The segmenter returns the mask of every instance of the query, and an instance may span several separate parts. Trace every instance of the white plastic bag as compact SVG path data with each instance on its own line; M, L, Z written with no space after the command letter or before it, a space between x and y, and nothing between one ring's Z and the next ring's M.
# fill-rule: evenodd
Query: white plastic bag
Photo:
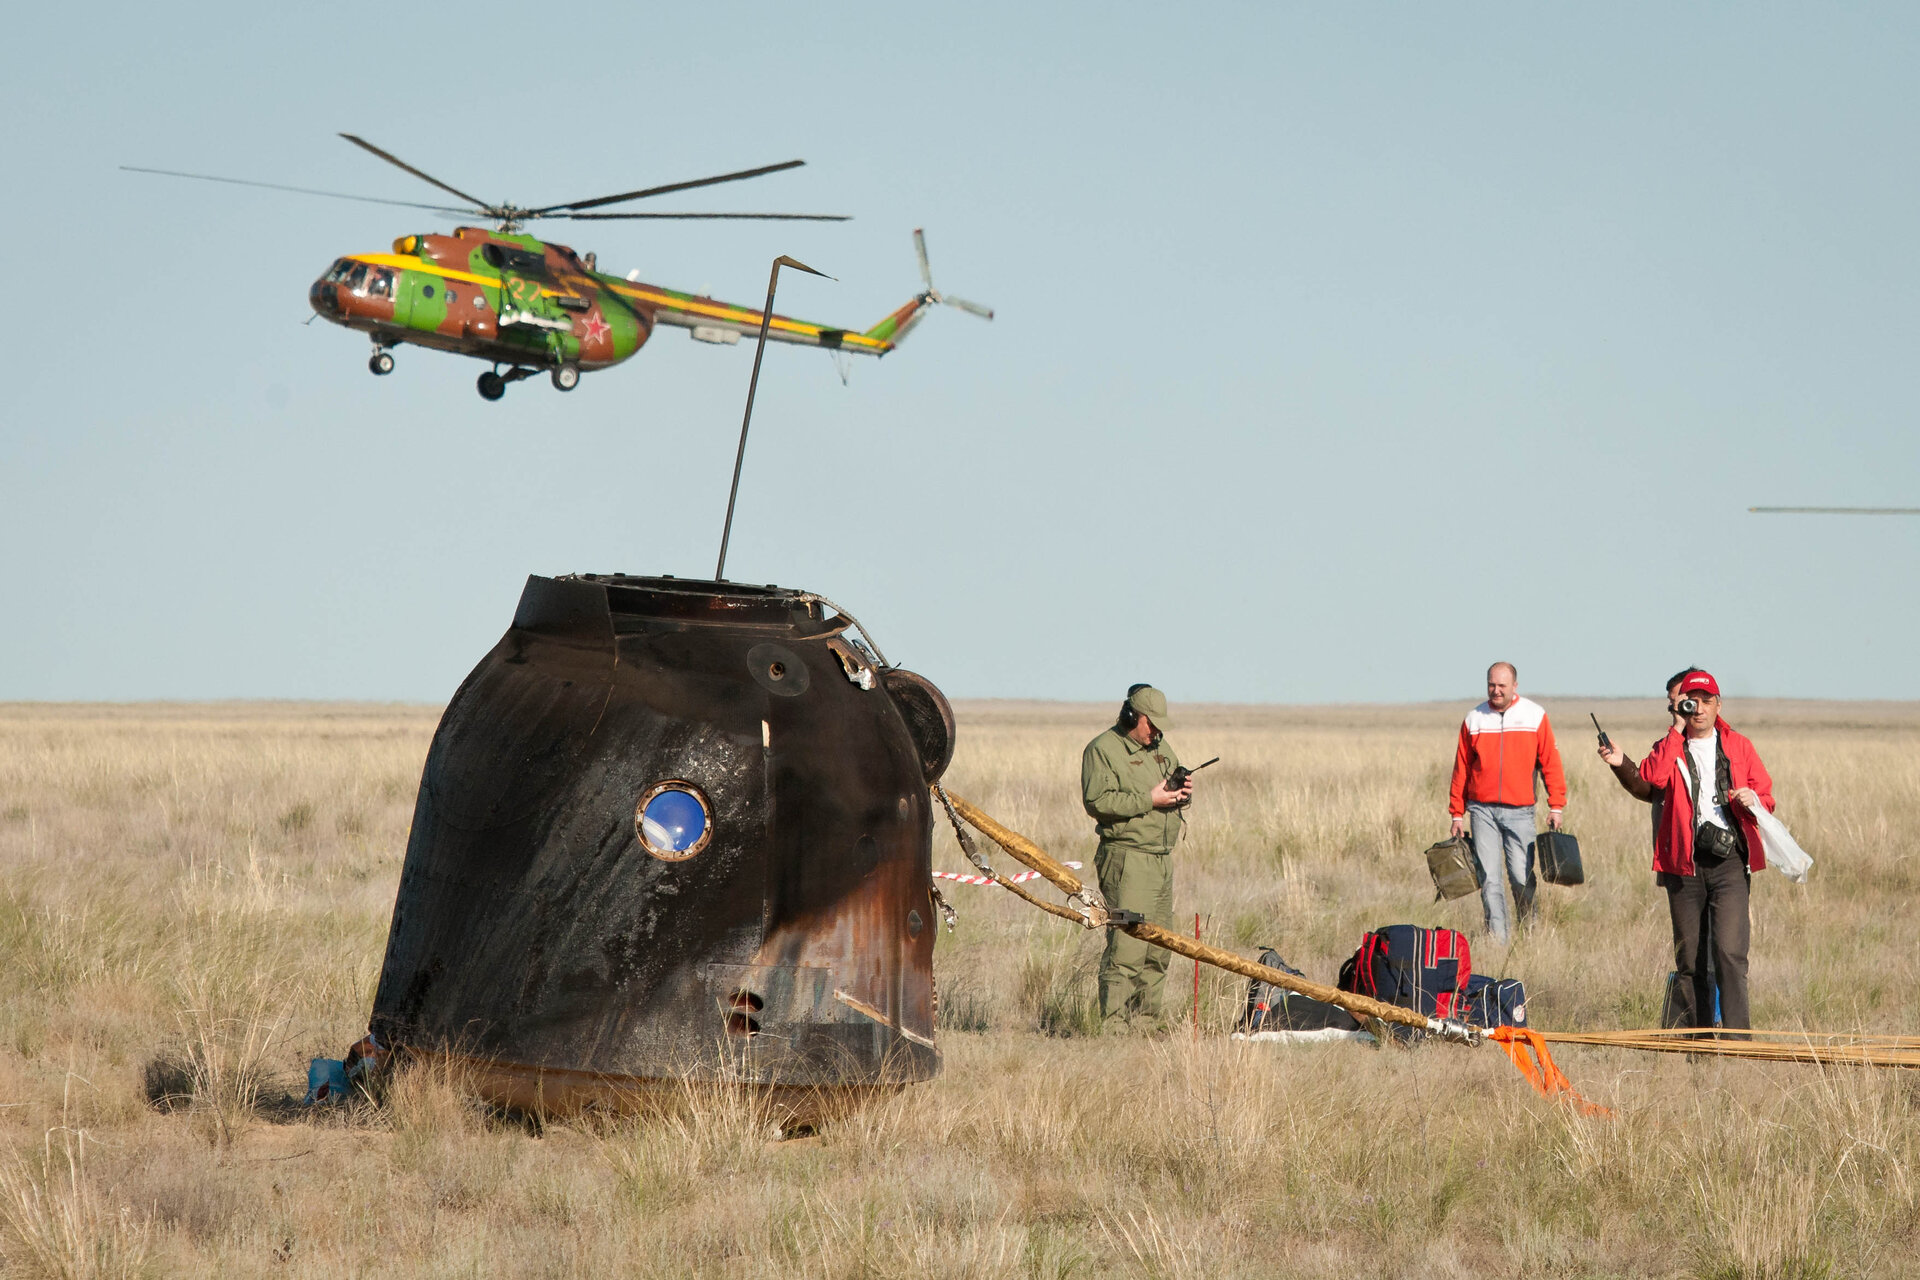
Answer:
M1787 827L1761 805L1750 810L1759 827L1766 864L1776 869L1795 883L1805 883L1813 862L1812 858L1796 842Z

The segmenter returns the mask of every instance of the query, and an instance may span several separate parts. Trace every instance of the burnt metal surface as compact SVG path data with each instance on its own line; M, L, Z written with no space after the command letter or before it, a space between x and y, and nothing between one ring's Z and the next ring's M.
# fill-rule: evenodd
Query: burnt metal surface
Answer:
M957 739L956 722L949 702L932 682L914 672L894 668L884 671L882 683L900 710L921 757L925 781L930 785L937 782L951 762Z
M934 686L903 671L868 672L842 635L848 623L805 592L663 578L582 575L529 579L511 628L461 686L440 721L424 771L372 1017L385 1042L482 1063L511 1102L552 1092L576 1104L671 1079L725 1080L789 1090L857 1088L927 1079L938 1072L933 999L928 775L950 759L950 712ZM650 855L636 831L636 804L659 784L678 780L698 789L711 813L710 839L696 854L672 861Z

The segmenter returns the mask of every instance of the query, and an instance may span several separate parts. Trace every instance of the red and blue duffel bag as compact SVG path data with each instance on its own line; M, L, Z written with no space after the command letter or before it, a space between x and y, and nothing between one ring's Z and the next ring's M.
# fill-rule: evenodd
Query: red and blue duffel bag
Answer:
M1382 927L1364 935L1359 949L1341 966L1339 988L1439 1018L1459 1018L1465 1013L1465 993L1471 974L1468 938L1456 930L1443 928L1429 929L1406 924Z

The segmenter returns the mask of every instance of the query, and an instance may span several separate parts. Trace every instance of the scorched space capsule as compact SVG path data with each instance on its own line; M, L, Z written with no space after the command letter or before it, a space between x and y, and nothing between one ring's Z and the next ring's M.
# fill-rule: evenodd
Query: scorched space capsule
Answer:
M481 1093L502 1104L544 1110L634 1100L667 1081L708 1080L764 1086L803 1102L935 1076L933 947L937 916L930 894L931 783L951 760L955 726L946 699L926 679L882 663L850 617L809 592L667 578L578 575L529 579L510 629L456 692L439 725L425 766L373 1012L372 1029L385 1045L457 1057Z

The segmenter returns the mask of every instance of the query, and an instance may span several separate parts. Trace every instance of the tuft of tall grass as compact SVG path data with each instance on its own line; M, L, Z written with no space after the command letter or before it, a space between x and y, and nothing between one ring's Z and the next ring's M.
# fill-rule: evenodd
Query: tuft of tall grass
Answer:
M991 994L965 973L936 973L937 1013L937 1028L942 1031L969 1032L984 1032L992 1025L994 1004Z
M1051 1037L1097 1035L1102 1028L1095 977L1099 950L1082 944L1074 934L1067 934L1064 942L1031 951L1021 958L1017 1004L1033 1029Z
M251 1121L276 1069L284 1032L289 1022L288 1004L294 983L267 955L257 932L214 912L204 933L185 948L171 975L180 1048L177 1060L190 1087L190 1112L203 1136L218 1149L230 1147ZM149 1093L166 1070L149 1065Z
M128 1206L109 1208L86 1173L86 1150L96 1140L87 1130L63 1123L46 1131L37 1160L31 1162L16 1151L0 1162L0 1225L7 1245L0 1252L13 1273L56 1280L132 1280L147 1273L151 1244L151 1225ZM72 1072L64 1083L63 1112L71 1112Z
M12 1247L4 1252L15 1273L57 1280L132 1280L147 1273L151 1245L149 1225L128 1207L107 1210L80 1172L79 1161L70 1146L59 1154L68 1161L65 1176L49 1168L37 1172L17 1157L0 1168L0 1219Z

